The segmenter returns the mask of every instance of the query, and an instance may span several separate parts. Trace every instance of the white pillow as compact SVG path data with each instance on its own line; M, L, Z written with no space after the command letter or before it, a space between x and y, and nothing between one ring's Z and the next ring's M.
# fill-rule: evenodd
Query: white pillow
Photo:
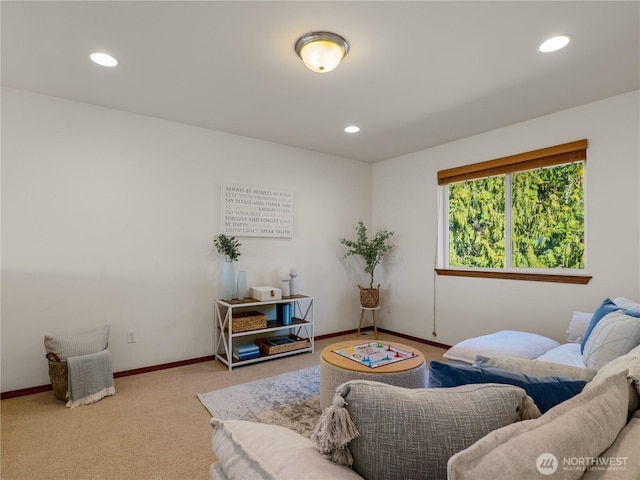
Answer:
M586 341L583 354L583 363L589 368L599 369L611 361L622 355L624 355L640 344L640 318L633 317L625 314L621 311L615 311L608 314L599 321Z
M582 339L591 320L593 313L578 312L573 312L572 318L569 325L567 332L567 342L574 343L581 343Z
M583 368L557 363L541 361L536 359L526 359L503 356L491 356L477 355L475 359L474 366L496 368L518 373L522 373L532 377L540 377L553 376L587 381L585 382L590 382L596 374L598 370L587 368Z
M613 298L613 303L622 308L629 310L633 310L635 311L640 310L640 304L633 301L624 297L618 297L614 299Z
M537 357L537 360L541 361L557 363L583 368L585 367L583 360L583 356L580 350L581 344L579 343L565 343Z
M329 479L362 480L358 474L349 468L326 459L317 451L309 439L284 427L238 420L222 420L214 418L210 421L214 428L212 443L214 456L219 464L216 470L222 469L229 479L310 479Z
M488 355L502 355L521 358L526 358L533 359L560 345L560 343L547 337L532 333L519 331L504 330L498 332L465 340L451 347L443 356L451 360L456 360L472 364L477 354Z

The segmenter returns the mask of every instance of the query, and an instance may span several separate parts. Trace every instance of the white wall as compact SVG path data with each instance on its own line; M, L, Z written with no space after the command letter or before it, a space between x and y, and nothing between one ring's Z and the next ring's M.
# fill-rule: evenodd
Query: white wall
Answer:
M110 343L115 372L213 354L213 302L223 260L212 246L212 237L219 233L220 183L239 183L294 191L295 199L294 237L290 239L244 238L240 266L247 270L250 284L276 284L279 268L297 263L303 291L316 297L317 335L355 328L359 313L355 283L365 281L353 257L344 263L338 237L353 237L353 224L360 218L373 227L394 229L396 247L376 276L383 285L382 328L447 344L500 329L524 329L562 340L572 310L592 311L606 295L640 298L640 194L639 95L638 91L373 165L368 164L16 90L2 88L2 301L1 334L2 392L49 383L42 339L45 333L62 334L81 332L107 322L112 324ZM437 170L580 139L588 138L587 183L588 272L594 279L587 286L433 276L436 230ZM126 330L138 330L138 343L126 344ZM432 336L435 297L438 337Z
M382 321L384 328L450 345L469 337L502 329L525 330L542 334L563 341L572 310L593 311L604 298L619 296L640 299L639 247L640 243L640 201L638 183L640 173L639 118L639 92L636 91L437 147L375 164L373 170L373 220L376 225L396 230L397 247L385 270L391 313L386 312ZM434 277L433 269L436 240L437 198L436 172L441 169L492 159L576 140L588 138L586 177L587 272L594 277L587 286L455 277ZM438 336L432 336L434 312L434 284Z
M111 322L109 349L112 353L114 372L214 354L213 302L223 261L212 245L212 239L220 230L220 183L237 183L294 191L294 235L293 239L242 238L240 268L246 269L250 285L277 284L279 268L297 264L302 291L315 297L317 335L356 328L359 308L350 266L342 261L338 238L349 235L357 219L371 220L371 165L359 162L12 89L2 89L2 392L49 383L42 335L78 333ZM138 343L126 344L126 330L137 328Z

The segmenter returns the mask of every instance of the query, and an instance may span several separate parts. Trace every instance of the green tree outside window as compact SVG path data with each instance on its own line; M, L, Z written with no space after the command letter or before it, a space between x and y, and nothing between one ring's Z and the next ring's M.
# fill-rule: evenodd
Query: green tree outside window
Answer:
M449 266L485 268L503 268L508 267L584 269L584 166L583 161L569 164L449 184ZM506 242L510 242L511 257L507 259ZM505 207L510 187L511 208Z

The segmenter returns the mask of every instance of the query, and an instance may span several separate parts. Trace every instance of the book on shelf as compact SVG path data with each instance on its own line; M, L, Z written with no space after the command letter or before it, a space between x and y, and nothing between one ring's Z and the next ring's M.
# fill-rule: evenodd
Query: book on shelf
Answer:
M237 350L237 351L242 353L247 352L252 352L256 350L258 350L258 346L254 343L246 343L241 345L237 345L232 349Z
M291 303L282 303L277 305L277 319L278 323L285 325L290 325L292 322L293 308Z
M258 345L257 345L253 343L249 344L245 344L237 345L233 348L234 353L238 353L240 354L245 353L249 353L259 351L259 349Z
M256 358L260 356L260 352L259 351L241 354L238 353L234 351L233 356L233 358L240 361L245 360Z

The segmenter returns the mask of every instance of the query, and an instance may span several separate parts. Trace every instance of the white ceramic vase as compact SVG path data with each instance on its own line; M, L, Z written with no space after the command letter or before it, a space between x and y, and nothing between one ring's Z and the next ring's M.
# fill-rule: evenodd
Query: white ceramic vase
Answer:
M290 277L290 295L293 296L298 295L300 294L299 283L297 276L292 274Z
M246 273L243 269L238 273L237 284L237 297L239 300L243 300L246 298L248 287Z
M222 272L221 284L221 288L220 295L223 300L230 300L233 298L235 279L234 267L232 261L227 260L223 265Z
M290 290L289 283L289 279L282 279L281 282L282 297L286 297L290 296Z

